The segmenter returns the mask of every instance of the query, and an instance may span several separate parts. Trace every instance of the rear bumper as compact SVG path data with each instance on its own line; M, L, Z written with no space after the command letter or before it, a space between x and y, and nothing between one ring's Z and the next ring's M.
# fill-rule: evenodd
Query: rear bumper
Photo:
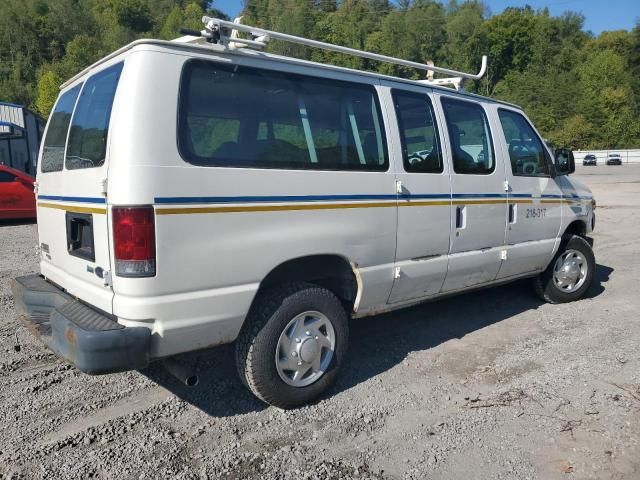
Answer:
M19 317L33 333L40 337L47 347L76 366L80 370L89 374L103 374L143 368L149 364L151 340L151 331L144 327L123 327L110 315L93 309L82 303L38 275L31 275L13 279L12 290Z

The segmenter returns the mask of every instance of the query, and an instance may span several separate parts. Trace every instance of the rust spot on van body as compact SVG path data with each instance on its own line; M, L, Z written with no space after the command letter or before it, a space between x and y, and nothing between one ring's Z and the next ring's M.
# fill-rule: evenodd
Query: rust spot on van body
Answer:
M68 342L70 346L75 347L77 343L77 339L76 335L74 331L71 327L67 327L65 333L65 337Z

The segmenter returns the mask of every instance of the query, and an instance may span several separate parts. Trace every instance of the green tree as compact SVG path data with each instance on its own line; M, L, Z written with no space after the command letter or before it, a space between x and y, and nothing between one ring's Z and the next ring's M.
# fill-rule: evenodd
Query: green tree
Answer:
M378 30L381 22L385 15L378 15L372 8L371 4L365 0L344 0L339 6L337 10L326 15L319 23L317 30L320 34L320 39L327 42L358 49L365 49L367 45L367 37L373 32ZM312 60L353 68L366 69L370 68L371 62L361 58L331 52L314 50L312 54Z
M62 82L61 78L52 70L44 70L38 81L36 98L35 103L35 110L42 116L47 117L52 109L59 92L59 87Z
M391 12L383 19L380 30L369 37L367 43L368 49L387 55L401 58L425 64L428 60L433 60L438 64L443 57L443 49L446 39L446 35L444 27L445 21L444 9L439 3L432 1L417 1L407 10L396 10ZM383 63L375 66L382 73L416 79L425 77L424 71Z
M184 15L182 10L179 6L175 6L170 13L166 18L162 27L159 33L160 38L168 40L175 38L178 34L180 28L186 28L184 25ZM199 31L202 28L198 28Z
M442 65L451 68L459 70L468 71L474 70L478 68L477 63L478 59L473 57L472 53L469 48L470 39L477 33L484 20L484 6L481 2L472 1L466 2L460 5L454 0L448 4L445 26L446 38L446 42L444 46Z
M502 14L491 18L483 23L479 28L477 33L470 39L472 56L477 58L484 54L489 56L490 65L486 80L488 93L492 94L497 83L511 71L523 71L528 65L532 56L532 48L534 41L533 33L535 29L535 13L529 6L522 8L508 8Z
M135 32L145 32L151 29L152 25L152 17L147 3L143 0L113 0L113 11L116 17L118 24L125 28Z
M557 130L551 135L550 140L556 145L560 145L564 147L574 149L583 148L598 148L597 143L593 142L595 126L582 114L576 114L567 119L563 122L562 127Z

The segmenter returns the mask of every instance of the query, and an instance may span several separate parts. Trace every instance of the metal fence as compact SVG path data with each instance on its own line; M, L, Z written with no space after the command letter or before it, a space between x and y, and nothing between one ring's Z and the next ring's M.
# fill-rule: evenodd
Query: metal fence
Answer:
M586 150L582 151L578 150L573 152L576 162L582 163L585 156L589 154L595 154L598 164L604 164L611 153L619 154L623 163L640 163L640 149L625 150L615 149L610 150Z

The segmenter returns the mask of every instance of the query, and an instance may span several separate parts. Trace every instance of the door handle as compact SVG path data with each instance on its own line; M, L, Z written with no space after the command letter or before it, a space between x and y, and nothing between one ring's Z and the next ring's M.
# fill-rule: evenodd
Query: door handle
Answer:
M465 228L466 222L466 207L464 206L457 206L456 209L456 227L457 229L461 229Z
M509 205L508 216L508 221L511 225L512 224L516 223L517 205L515 204L510 203Z

